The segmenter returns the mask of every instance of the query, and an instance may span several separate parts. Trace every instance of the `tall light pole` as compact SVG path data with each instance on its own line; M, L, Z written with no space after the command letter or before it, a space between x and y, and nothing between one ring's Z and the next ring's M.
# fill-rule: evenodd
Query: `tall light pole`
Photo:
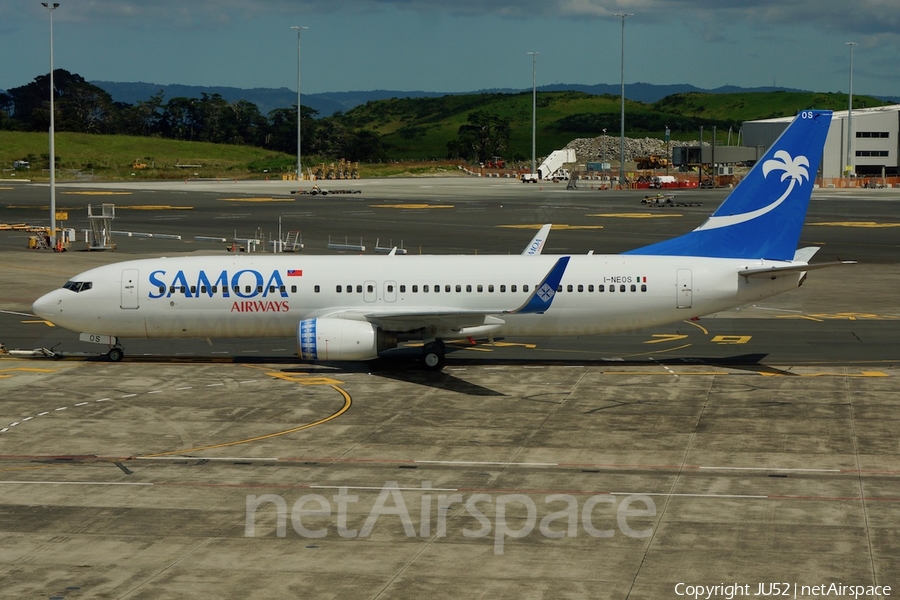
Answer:
M621 103L620 126L620 173L619 180L620 190L625 180L625 144L624 140L625 126L625 91L624 68L624 57L625 47L624 43L625 29L625 19L634 14L630 13L616 13L615 16L621 17Z
M302 169L301 160L302 156L301 147L301 91L300 87L301 65L301 52L300 47L301 31L309 28L302 26L293 26L290 28L297 31L297 178L298 182L302 180Z
M532 146L531 169L532 174L536 174L536 56L540 53L536 52L528 52L527 54L531 55L533 60L533 104L532 127Z
M50 16L50 127L49 132L50 188L50 236L55 246L56 236L56 213L55 180L55 116L54 97L55 93L54 76L53 47L53 11L57 9L60 5L59 3L53 3L41 2L42 6L49 10Z
M846 158L845 167L848 178L854 170L853 167L852 142L853 137L852 120L853 94L853 53L854 47L858 44L855 42L849 42L845 43L850 47L849 93L848 108L847 131Z

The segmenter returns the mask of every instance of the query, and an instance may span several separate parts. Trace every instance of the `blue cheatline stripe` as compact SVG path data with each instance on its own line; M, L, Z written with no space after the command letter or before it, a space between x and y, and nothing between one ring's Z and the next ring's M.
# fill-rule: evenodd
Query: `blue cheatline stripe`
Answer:
M557 289L569 262L570 257L566 256L559 259L541 283L536 288L529 300L520 308L509 312L517 314L538 314L543 313L549 309L557 292Z

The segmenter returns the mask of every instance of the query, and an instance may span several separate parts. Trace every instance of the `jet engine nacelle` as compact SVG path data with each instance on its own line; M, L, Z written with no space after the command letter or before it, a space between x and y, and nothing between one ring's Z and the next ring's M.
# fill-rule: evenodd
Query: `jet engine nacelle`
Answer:
M378 357L378 351L388 348L383 332L369 322L336 318L318 318L302 320L298 327L297 339L300 359L309 360L370 360Z

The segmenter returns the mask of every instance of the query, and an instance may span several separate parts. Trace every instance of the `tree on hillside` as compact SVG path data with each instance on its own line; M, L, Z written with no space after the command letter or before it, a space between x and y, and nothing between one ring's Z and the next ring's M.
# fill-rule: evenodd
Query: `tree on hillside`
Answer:
M263 146L268 130L268 121L259 111L257 105L245 100L240 100L230 104L231 114L230 118L231 126L229 130L230 141L227 143L243 145Z
M449 158L461 158L472 161L483 162L488 160L495 156L501 156L508 147L511 131L510 122L496 115L481 111L474 111L468 115L467 123L458 128L458 139L447 143Z
M56 102L56 123L59 130L68 131L100 133L113 130L116 113L116 108L109 94L100 88L89 83L80 76L57 68L54 72L54 98ZM46 131L49 127L49 112L50 78L49 74L36 77L31 83L6 91L12 99L12 118L18 122L24 131Z
M11 114L14 106L12 97L8 94L4 93L0 93L0 130L10 130L15 128L15 123L11 117Z
M65 88L61 88L57 107L57 118L56 125L60 131L66 131L82 133L115 133L117 128L117 116L118 110L109 94L100 88L89 83L78 77L79 81L71 81Z
M291 108L281 108L270 111L268 115L269 128L264 146L279 151L292 154L297 154L297 107L295 103ZM301 106L301 132L302 154L311 154L318 125L317 118L318 111L306 106Z
M135 105L126 106L120 111L120 132L132 135L144 136L159 135L164 116L163 101L165 92L161 89L146 101L138 101Z
M196 133L200 126L199 108L196 99L181 97L169 99L163 110L160 126L162 136L168 138L189 141L194 141Z

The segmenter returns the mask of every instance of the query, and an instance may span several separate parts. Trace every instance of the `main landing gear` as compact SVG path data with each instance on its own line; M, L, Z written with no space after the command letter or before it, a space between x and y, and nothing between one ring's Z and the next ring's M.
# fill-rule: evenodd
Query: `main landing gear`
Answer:
M112 362L117 362L121 361L124 356L124 350L120 347L117 346L110 349L107 354L108 359Z
M443 369L446 363L445 354L445 346L443 340L435 340L425 344L423 350L422 359L426 369L432 371L439 371Z

